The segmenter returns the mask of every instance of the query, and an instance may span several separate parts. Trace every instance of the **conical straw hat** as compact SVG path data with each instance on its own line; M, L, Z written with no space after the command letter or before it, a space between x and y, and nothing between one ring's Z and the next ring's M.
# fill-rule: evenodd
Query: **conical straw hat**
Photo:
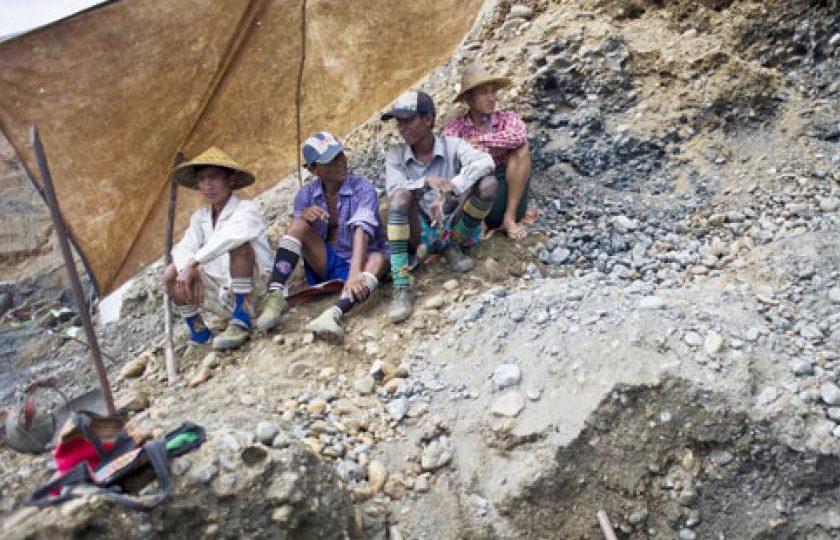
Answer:
M196 189L197 185L196 174L196 169L201 166L211 166L222 167L233 170L235 181L233 189L238 189L254 183L255 179L254 175L248 171L217 147L211 147L189 161L182 163L175 168L174 177L179 184L185 187Z
M455 97L454 102L462 101L468 91L485 84L491 83L495 85L496 89L503 88L510 85L510 78L494 76L481 66L475 64L466 66L462 74L457 96Z

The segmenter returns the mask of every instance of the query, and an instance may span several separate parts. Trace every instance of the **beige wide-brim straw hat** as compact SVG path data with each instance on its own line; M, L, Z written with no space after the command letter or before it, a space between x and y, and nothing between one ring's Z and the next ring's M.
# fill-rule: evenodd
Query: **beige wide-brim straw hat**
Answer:
M202 166L213 166L226 168L234 171L234 177L235 181L233 189L238 189L255 183L255 176L230 157L217 147L211 147L191 160L180 164L175 168L174 175L175 180L184 187L197 189L196 170Z
M458 102L463 101L466 93L475 88L490 83L494 84L496 89L503 88L509 86L511 82L509 78L505 77L494 76L481 66L473 64L465 67L462 73L461 80L458 90L459 94L455 97L454 102Z

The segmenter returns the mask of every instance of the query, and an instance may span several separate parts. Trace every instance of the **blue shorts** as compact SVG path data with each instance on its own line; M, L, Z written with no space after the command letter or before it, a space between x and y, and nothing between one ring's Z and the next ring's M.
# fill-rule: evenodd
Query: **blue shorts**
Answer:
M346 282L349 275L350 261L337 255L329 242L324 242L327 255L326 272L326 276L319 276L311 266L304 261L304 270L308 285L314 285L335 279Z

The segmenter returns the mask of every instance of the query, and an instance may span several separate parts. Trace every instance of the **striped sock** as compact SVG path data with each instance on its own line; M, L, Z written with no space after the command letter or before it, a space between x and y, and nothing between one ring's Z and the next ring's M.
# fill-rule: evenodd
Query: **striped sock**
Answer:
M276 251L274 265L268 287L269 292L280 289L286 289L286 284L296 265L301 255L302 249L302 245L299 240L289 235L285 235L281 239Z
M337 319L351 310L351 309L358 303L349 297L341 297L331 309L334 310ZM375 275L369 272L363 272L363 274L365 285L368 290L368 295L372 294L374 290L378 287L379 282Z
M410 232L407 213L401 210L390 210L387 231L390 247L392 279L395 287L408 287L410 283L409 268L409 246Z
M246 307L247 299L252 290L252 282L251 278L231 278L231 290L234 296L234 307L230 322L236 323L247 329L251 329L251 319Z
M484 200L475 195L471 195L468 199L458 220L452 230L451 236L453 244L460 245L464 243L471 238L476 228L481 222L490 212L493 200Z

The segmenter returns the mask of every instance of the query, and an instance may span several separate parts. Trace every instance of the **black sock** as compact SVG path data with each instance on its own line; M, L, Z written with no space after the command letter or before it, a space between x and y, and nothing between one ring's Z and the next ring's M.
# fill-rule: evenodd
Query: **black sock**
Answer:
M336 302L335 307L339 308L342 314L345 314L350 311L353 307L355 303L350 297L342 297Z
M339 317L350 311L358 302L355 302L351 297L341 297L332 308L339 310L336 314ZM368 295L372 294L379 284L378 279L372 273L365 271L364 274L365 285L368 290Z

